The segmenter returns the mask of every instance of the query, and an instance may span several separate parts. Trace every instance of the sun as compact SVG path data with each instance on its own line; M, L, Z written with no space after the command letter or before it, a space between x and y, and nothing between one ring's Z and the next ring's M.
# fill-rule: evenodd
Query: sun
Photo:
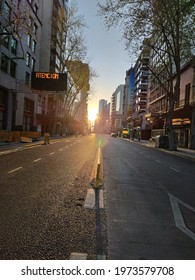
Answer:
M88 113L88 118L90 122L91 120L92 124L95 120L97 116L97 112L96 109L90 109Z

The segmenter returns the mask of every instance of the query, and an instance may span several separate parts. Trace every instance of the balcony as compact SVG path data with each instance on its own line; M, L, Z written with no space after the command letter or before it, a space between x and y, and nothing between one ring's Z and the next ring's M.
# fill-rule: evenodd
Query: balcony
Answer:
M136 100L136 104L139 105L146 105L147 101L145 98L139 98L137 99Z

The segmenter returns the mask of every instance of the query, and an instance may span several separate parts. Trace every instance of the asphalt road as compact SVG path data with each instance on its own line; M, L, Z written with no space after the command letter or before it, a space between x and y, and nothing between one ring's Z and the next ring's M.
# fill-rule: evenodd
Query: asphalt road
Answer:
M75 252L86 254L88 259L96 259L96 228L95 211L86 209L83 206L89 184L91 174L94 163L97 150L97 143L95 135L75 138L70 138L53 141L50 145L37 145L18 152L11 153L0 157L0 219L1 223L0 232L0 259L69 259L71 253Z
M109 136L102 136L102 147L104 162L104 184L105 188L108 242L108 259L133 259L137 260L142 259L172 259L176 260L181 259L195 259L195 166L194 161L189 160L154 149L118 138L112 138Z
M96 259L99 251L110 260L169 259L195 259L195 166L194 161L183 158L119 138L112 138L108 135L93 135L83 137L55 140L49 145L38 145L16 152L0 156L0 259L68 259L73 252L86 254L87 259ZM101 141L103 160L105 210L104 208L97 212L94 208L90 210L83 207L95 161L98 146Z

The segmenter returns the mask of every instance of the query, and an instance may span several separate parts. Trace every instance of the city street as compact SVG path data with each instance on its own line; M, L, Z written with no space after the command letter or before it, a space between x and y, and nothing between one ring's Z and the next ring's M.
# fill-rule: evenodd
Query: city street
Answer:
M163 152L157 149L153 149L119 138L112 138L108 136L102 138L104 161L104 178L106 194L107 227L108 235L108 259L195 259L195 175L195 162L187 159Z
M69 259L71 253L76 252L81 253L85 253L89 259L95 259L96 249L95 236L95 212L84 208L83 206L91 175L97 149L95 135L81 137L75 137L52 141L50 145L42 145L30 146L24 150L0 156L0 176L1 180L0 197L0 219L1 223L0 232L0 259Z
M108 135L93 135L52 140L50 145L27 145L19 151L15 149L1 149L0 164L1 190L0 201L0 218L1 222L0 235L0 259L70 259L71 253L80 253L85 255L87 259L96 259L98 249L108 259L176 259L195 259L195 176L194 178L195 164L193 160L174 155L155 148L150 148L140 143L120 138L113 138ZM99 214L100 221L97 221L97 209L88 209L84 207L87 191L90 187L90 181L99 143L101 143L103 163L105 209L100 210Z

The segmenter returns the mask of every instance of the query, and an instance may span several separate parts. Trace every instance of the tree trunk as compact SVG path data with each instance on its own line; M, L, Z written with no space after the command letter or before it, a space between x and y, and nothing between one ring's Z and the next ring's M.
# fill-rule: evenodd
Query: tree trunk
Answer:
M172 123L174 108L174 95L172 91L168 96L169 96L169 104L168 111L166 117L166 132L168 133L169 143L169 149L172 151L176 151L177 149L176 137L175 136Z
M174 132L173 128L172 121L174 106L174 102L173 95L171 99L169 97L169 109L166 116L166 130L168 134L169 140L169 150L174 151L178 150L177 149L177 146L175 137L174 136Z

